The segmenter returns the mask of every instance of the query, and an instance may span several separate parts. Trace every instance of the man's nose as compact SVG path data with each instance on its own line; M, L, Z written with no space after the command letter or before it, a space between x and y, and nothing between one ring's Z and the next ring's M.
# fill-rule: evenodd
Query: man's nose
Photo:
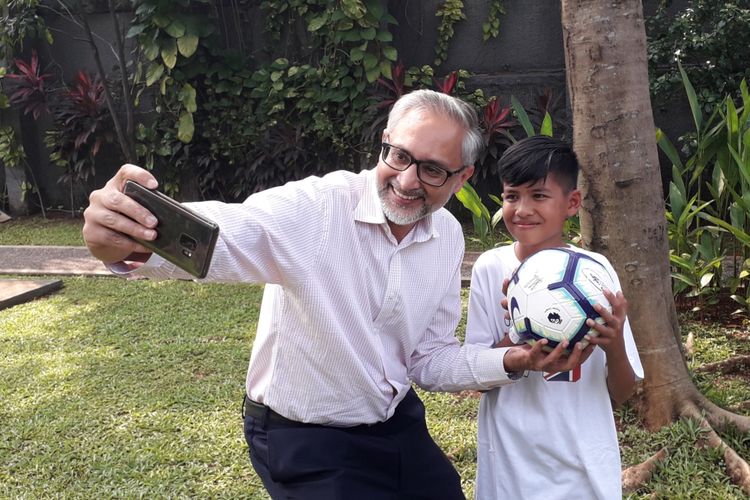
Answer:
M412 164L405 170L400 172L398 176L398 180L402 190L406 191L415 189L419 189L421 186L421 182L418 177L417 170L418 168L416 164Z

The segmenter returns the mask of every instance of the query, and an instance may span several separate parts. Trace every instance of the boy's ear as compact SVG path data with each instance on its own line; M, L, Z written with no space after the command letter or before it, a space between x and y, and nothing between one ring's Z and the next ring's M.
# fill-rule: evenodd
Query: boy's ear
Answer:
M582 200L582 196L580 190L574 189L569 193L568 198L569 203L567 213L568 217L575 215L578 211L581 205Z

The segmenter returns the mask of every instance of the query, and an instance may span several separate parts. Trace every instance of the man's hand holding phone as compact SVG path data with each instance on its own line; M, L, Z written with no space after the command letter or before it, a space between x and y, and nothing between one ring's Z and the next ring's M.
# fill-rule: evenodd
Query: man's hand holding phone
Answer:
M84 226L82 231L85 242L93 256L107 264L123 261L135 254L150 254L151 250L138 243L134 238L144 241L151 241L157 238L156 228L158 221L151 212L123 193L125 184L129 179L150 189L158 188L158 182L149 171L128 163L121 167L113 178L101 189L92 192L89 198L90 204L84 212Z
M92 193L90 207L85 211L84 239L93 255L107 264L127 260L144 260L150 252L154 252L196 277L203 278L207 274L219 230L218 225L154 189L158 184L150 173L134 165L125 165L103 189Z

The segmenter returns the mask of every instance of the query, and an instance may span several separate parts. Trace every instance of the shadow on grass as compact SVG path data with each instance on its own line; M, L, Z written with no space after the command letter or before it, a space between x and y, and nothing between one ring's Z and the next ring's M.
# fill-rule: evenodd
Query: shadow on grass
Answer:
M0 408L0 421L5 423L0 448L0 497L63 497L165 497L182 496L236 498L268 498L247 460L239 409L244 389L244 375L253 339L262 289L246 285L199 285L189 282L159 282L75 278L65 279L65 290L44 299L0 312L0 355L5 361L0 367L0 385L4 403Z

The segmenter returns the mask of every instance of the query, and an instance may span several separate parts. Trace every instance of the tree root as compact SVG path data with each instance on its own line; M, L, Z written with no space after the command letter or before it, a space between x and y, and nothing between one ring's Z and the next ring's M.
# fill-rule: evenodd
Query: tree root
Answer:
M667 448L663 448L643 462L639 464L624 469L622 473L622 488L623 494L631 493L636 491L646 484L652 476L657 466L667 457L668 453Z
M731 481L742 489L745 494L750 496L750 465L736 453L736 451L726 444L716 432L707 418L702 415L697 405L685 405L682 409L681 416L694 419L698 422L705 433L704 444L723 453L724 462L726 467L726 471Z
M705 364L695 370L697 372L704 372L724 374L731 374L743 370L747 371L750 370L750 355L739 355L717 362Z
M723 431L732 426L741 432L746 433L750 432L750 417L737 414L726 410L716 405L700 394L694 402L698 408L705 410L705 418L714 430Z

